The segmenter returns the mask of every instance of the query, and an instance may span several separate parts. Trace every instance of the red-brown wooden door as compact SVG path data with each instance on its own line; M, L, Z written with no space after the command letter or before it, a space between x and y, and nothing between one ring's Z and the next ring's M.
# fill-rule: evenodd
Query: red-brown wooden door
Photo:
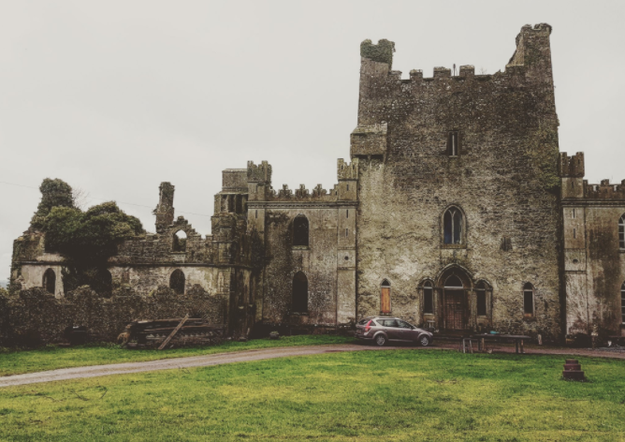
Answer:
M390 289L390 287L382 287L381 290L381 313L391 313Z
M445 328L452 330L465 330L465 290L449 289L445 289Z

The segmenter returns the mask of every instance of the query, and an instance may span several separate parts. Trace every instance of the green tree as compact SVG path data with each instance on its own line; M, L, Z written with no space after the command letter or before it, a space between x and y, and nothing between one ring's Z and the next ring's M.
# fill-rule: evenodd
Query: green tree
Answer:
M37 230L41 230L45 218L54 207L60 207L73 208L75 207L72 187L62 180L58 179L45 178L40 186L42 197L35 213L31 221L31 227Z

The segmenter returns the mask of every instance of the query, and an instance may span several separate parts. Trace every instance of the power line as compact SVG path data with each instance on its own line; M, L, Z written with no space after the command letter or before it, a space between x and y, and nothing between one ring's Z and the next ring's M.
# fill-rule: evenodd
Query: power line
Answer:
M31 186L3 181L0 181L0 184L4 184L37 190L40 188ZM152 210L154 208L151 206L149 206L138 204L121 201L115 201L117 203L139 207L147 208ZM208 217L211 217L211 215L197 213L184 211L177 211L177 213L189 215ZM110 199L106 199L93 197L86 197L85 199L89 200L102 201L113 201L115 200Z

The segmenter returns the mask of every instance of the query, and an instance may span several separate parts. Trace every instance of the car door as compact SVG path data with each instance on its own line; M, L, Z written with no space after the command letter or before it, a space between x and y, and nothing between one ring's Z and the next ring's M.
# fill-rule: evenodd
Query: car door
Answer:
M412 325L402 320L397 320L397 335L399 340L406 341L416 341L417 337L414 330Z
M399 330L397 324L397 320L393 319L385 319L382 321L384 326L384 330L386 333L389 340L396 340L401 339L399 336Z

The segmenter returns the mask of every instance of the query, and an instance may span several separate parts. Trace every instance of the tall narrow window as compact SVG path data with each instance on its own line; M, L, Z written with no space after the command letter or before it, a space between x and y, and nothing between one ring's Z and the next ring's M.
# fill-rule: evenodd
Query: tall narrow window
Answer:
M45 288L48 293L55 294L56 280L56 276L54 271L50 268L45 271L43 278L42 284L43 288Z
M487 298L488 286L484 281L480 281L477 285L475 290L476 292L477 316L487 316Z
M303 272L299 272L295 274L293 279L292 296L292 311L298 313L306 313L308 310L308 283L307 278Z
M463 244L463 219L461 211L457 208L450 208L445 212L443 221L444 227L444 244Z
M523 290L523 295L524 315L527 317L534 315L534 286L530 283L525 283Z
M185 252L186 250L187 237L186 233L182 230L178 230L180 231L175 232L173 236L172 247L172 251L175 252Z
M423 313L432 314L433 312L433 287L431 281L426 281L423 285Z
M170 288L177 294L184 294L185 290L185 275L180 269L176 269L172 273L170 277Z
M448 133L447 146L447 151L450 156L455 157L459 155L460 149L460 139L458 131L451 131Z
M298 215L293 222L293 246L309 246L309 223L307 218L303 215Z
M625 214L623 215L622 215L619 221L619 247L621 250L625 250Z
M92 282L92 289L96 291L100 296L105 297L110 297L112 294L112 276L109 270L105 269L101 269L97 271L95 278Z
M621 287L621 303L622 323L625 323L625 282L624 282Z
M381 304L380 302L381 307L380 309L381 313L386 314L391 313L391 303L390 294L391 286L388 280L384 279L381 285Z

